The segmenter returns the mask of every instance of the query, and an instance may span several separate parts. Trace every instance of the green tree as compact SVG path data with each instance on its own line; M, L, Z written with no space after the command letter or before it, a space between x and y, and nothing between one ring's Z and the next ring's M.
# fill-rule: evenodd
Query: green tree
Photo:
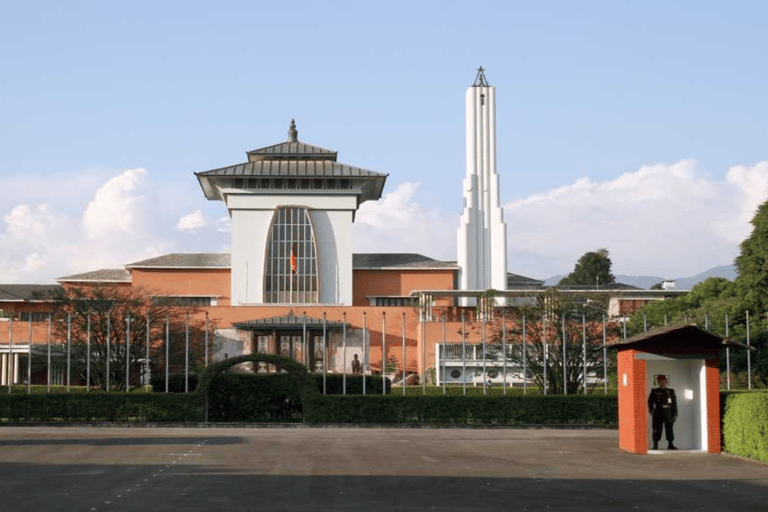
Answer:
M737 282L745 299L751 307L758 311L764 312L768 307L768 200L759 206L755 215L752 220L753 230L750 236L741 243L740 247L741 251L734 261L738 274Z
M748 339L751 346L758 350L750 355L753 377L753 386L764 387L768 381L768 337L765 322L747 300L740 285L723 278L709 278L695 286L689 293L665 300L651 302L638 309L628 323L627 330L629 336L642 332L645 324L649 328L678 323L695 323L699 326L721 336L725 335L746 344ZM732 376L732 387L737 387L741 384L746 385L747 361L747 351L742 349L731 349L728 354ZM725 373L727 363L726 351L722 350L720 354L720 370ZM747 336L747 319L749 315L749 336Z
M575 265L574 270L559 282L557 286L590 286L610 284L615 282L615 277L611 272L612 262L609 256L609 252L607 248L601 248L595 251L588 252L581 256Z
M664 300L650 302L641 307L636 311L628 322L627 331L629 336L642 332L645 325L649 328L676 323L695 323L702 327L707 327L718 334L725 335L725 315L729 316L729 335L735 333L744 328L739 326L739 319L744 320L744 302L740 299L738 285L724 278L712 277L698 284L688 293Z

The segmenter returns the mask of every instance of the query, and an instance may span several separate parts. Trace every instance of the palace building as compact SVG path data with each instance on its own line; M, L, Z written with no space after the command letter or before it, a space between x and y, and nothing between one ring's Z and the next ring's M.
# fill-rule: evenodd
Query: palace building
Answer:
M386 252L354 254L352 222L362 202L380 200L388 174L338 162L337 152L300 141L295 121L290 122L287 140L247 152L244 163L195 173L206 199L224 202L231 220L231 253L168 254L126 264L121 268L96 270L58 278L58 285L0 285L0 340L0 385L28 381L44 384L49 376L63 384L63 354L60 350L47 360L45 347L50 337L47 316L55 306L47 294L57 289L106 285L148 291L153 303L194 308L210 322L211 348L206 360L219 360L256 352L286 355L306 364L311 371L350 372L355 358L363 362L363 371L418 383L431 371L436 382L500 382L502 373L510 384L520 377L509 376L473 347L484 341L485 329L471 327L488 320L500 296L513 303L543 292L543 282L507 272L506 226L500 201L495 151L495 88L489 86L482 69L467 93L467 174L463 186L465 206L458 227L458 262L441 261L419 254ZM455 347L466 342L471 346L457 358ZM654 293L643 289L643 300ZM492 301L486 291L494 288Z

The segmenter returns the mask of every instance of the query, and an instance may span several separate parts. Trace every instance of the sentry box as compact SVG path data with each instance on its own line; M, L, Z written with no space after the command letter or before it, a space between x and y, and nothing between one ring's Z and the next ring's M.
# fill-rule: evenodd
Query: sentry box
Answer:
M700 451L714 453L721 453L719 378L719 350L727 347L750 348L733 340L720 337L693 324L677 324L650 330L627 339L612 343L607 347L617 350L619 432L619 449L636 454L647 454L652 443L651 418L648 409L648 397L652 388L657 386L656 375L667 375L668 387L674 389L677 398L678 416L674 426L675 444L679 450Z

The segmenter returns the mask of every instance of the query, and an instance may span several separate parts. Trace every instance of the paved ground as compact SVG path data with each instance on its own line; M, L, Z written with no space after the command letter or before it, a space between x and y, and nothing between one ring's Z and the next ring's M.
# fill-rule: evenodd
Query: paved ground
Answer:
M768 466L726 456L687 452L640 456L623 453L617 447L617 431L610 430L265 428L0 427L0 510L16 511L303 510L554 510L583 511L668 510L747 511L768 510Z

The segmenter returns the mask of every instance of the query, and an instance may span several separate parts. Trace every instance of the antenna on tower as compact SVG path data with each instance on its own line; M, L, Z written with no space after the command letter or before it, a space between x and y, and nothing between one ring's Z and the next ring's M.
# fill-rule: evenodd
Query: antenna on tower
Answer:
M478 71L473 87L488 87L490 86L484 74L484 69L482 66L478 68Z

